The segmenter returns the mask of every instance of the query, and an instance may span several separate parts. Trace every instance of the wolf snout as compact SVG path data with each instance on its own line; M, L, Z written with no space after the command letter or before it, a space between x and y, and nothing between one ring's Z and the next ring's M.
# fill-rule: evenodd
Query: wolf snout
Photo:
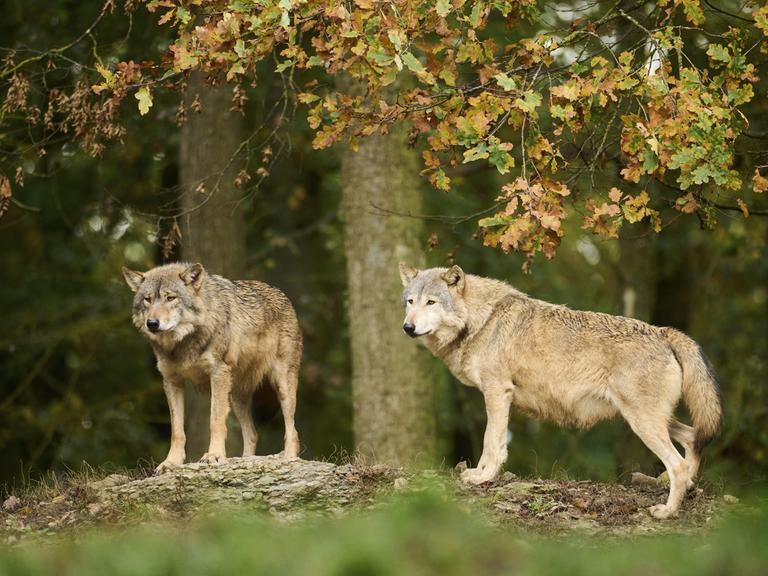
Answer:
M408 322L403 325L403 329L406 334L413 338L417 336L416 332L416 328L414 324L412 323L408 323Z
M146 326L149 331L154 333L155 332L159 331L160 327L160 321L155 319L148 319L146 322Z

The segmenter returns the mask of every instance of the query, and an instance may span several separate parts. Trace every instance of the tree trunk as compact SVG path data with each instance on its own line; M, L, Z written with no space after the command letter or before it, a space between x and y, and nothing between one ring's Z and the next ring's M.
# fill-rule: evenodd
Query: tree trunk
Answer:
M651 322L656 295L656 263L655 234L649 228L649 223L643 222L632 224L624 221L619 236L620 260L618 264L621 293L621 315ZM617 469L617 476L629 471L650 470L654 463L650 451L636 437L627 426L620 431L621 439L615 446Z
M656 257L657 263L656 286L656 298L651 319L653 324L660 326L670 326L688 333L690 327L691 305L693 299L692 266L695 255L691 249L690 223L679 224L676 228L665 231L664 236L658 238L656 242Z
M656 295L656 268L655 233L650 231L647 223L632 224L625 222L622 227L619 235L620 257L619 268L621 284L621 314L627 317L636 318L647 322L651 321Z
M181 252L186 261L202 263L208 271L234 279L241 277L245 259L245 231L241 201L242 194L233 183L240 168L240 162L234 157L241 140L241 116L231 110L232 89L226 85L215 87L206 85L201 75L195 72L190 79L184 96L188 117L181 131L180 156L181 205L183 213L181 220L182 235ZM187 460L196 461L208 448L210 397L191 386L186 386L186 418ZM227 455L241 455L242 441L239 426L231 415L228 422ZM198 102L201 111L194 112Z
M420 240L423 229L421 220L403 215L421 213L420 179L417 156L407 147L404 130L397 130L386 136L372 136L361 140L358 152L345 150L342 160L343 215L345 223L345 244L348 278L355 444L360 453L381 463L404 465L433 462L436 456L436 440L432 377L428 352L402 332L403 310L399 299L402 291L397 262L403 261L422 267L424 260ZM385 214L376 207L386 208Z

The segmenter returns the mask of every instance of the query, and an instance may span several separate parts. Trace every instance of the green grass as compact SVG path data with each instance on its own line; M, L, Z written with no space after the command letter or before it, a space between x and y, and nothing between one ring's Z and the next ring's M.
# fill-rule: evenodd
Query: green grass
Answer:
M78 534L76 541L67 537L49 540L33 538L14 548L0 548L0 575L38 575L77 576L263 574L286 576L466 575L481 574L560 575L711 575L730 574L762 576L768 572L768 516L765 509L739 512L719 521L711 531L685 536L660 535L609 539L575 533L563 538L547 538L492 527L478 511L456 503L440 491L428 490L406 495L371 512L337 519L317 518L286 525L266 516L216 516L187 524L167 523L128 529L93 530Z

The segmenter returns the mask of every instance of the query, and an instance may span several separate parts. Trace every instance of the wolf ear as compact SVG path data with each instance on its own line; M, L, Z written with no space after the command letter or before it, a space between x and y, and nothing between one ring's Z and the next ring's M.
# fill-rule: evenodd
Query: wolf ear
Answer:
M404 263L400 261L399 266L399 271L402 283L404 287L408 285L418 274L419 270Z
M180 277L185 284L192 287L197 290L202 284L203 279L205 275L205 271L203 267L199 262L191 265L182 272L180 273Z
M136 271L131 270L125 267L122 267L122 273L124 277L126 282L132 291L136 292L144 280L144 275L142 272Z
M465 273L458 265L454 265L446 271L442 276L443 279L449 287L455 287L459 292L463 291L465 282Z

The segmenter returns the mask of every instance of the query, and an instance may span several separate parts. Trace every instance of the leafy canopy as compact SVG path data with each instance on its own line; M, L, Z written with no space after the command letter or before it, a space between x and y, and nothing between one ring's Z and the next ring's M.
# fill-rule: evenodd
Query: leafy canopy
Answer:
M553 257L564 233L563 220L577 212L584 228L604 237L616 237L623 222L646 221L655 232L664 228L664 210L697 215L706 226L714 226L718 208L750 213L744 198L768 189L760 164L740 161L740 137L749 129L749 117L760 112L753 102L768 26L768 7L751 5L709 14L698 0L659 0L655 5L619 1L549 5L530 0L353 0L150 0L145 7L174 33L167 60L152 65L129 62L109 68L101 66L92 90L118 102L133 90L141 115L151 111L154 90L181 83L189 71L203 71L213 83L230 82L235 86L235 98L243 100L242 84L257 82L257 67L270 60L297 102L305 105L316 148L325 148L343 140L354 149L361 137L387 132L393 123L408 121L411 143L421 146L425 175L434 187L449 192L462 164L485 162L499 172L501 183L494 212L479 221L486 245Z

